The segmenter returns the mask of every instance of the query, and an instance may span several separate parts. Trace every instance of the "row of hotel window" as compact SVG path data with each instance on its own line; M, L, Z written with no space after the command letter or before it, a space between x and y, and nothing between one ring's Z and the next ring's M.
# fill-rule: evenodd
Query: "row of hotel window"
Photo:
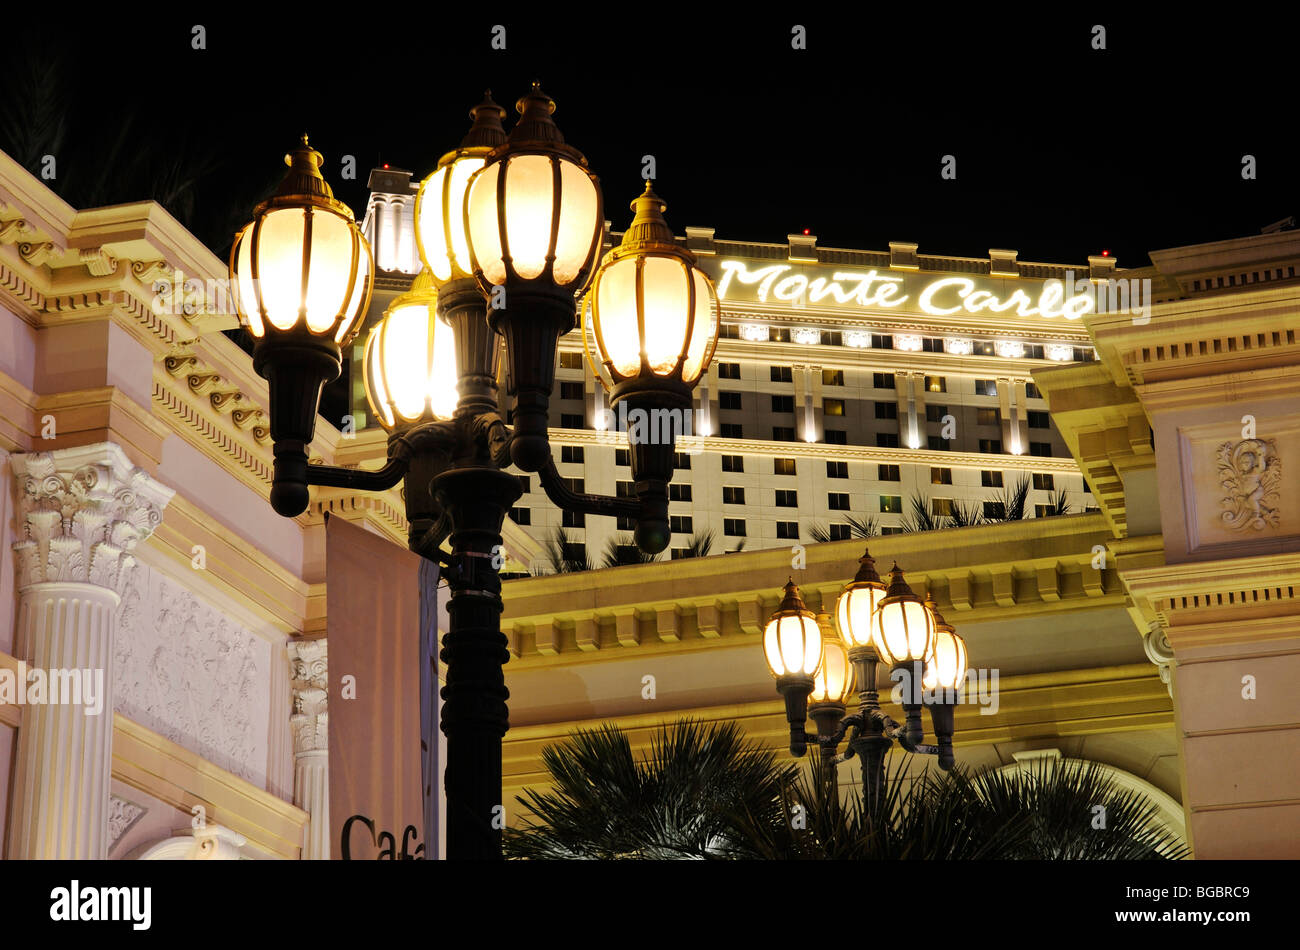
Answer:
M786 395L771 395L771 412L781 414L791 414L795 411L794 397ZM879 420L893 420L898 418L898 405L894 402L875 401L874 406L874 417ZM718 394L720 410L741 410L743 406L742 393L723 391ZM977 407L977 425L999 425L1001 421L1000 410L995 407ZM846 403L844 399L824 398L823 403L823 415L828 416L845 416ZM1029 410L1026 414L1029 428L1050 428L1049 412L1040 410ZM950 411L947 405L929 404L925 406L927 422L941 422Z
M560 399L579 400L584 398L584 383L571 381L560 383ZM719 362L717 366L719 379L741 380L741 363ZM936 393L948 392L946 376L927 375L923 378L925 391ZM822 369L822 384L828 386L845 386L844 369ZM873 389L897 389L894 373L873 372ZM793 371L791 366L770 366L770 378L772 382L793 383ZM975 379L975 395L997 397L996 380L986 379ZM561 368L581 368L581 354L561 352ZM1026 382L1026 398L1042 398L1041 393L1033 382Z
M797 458L775 457L773 461L773 476L797 476ZM722 473L745 473L744 455L719 455ZM581 446L561 446L561 463L585 464L585 448ZM901 481L901 469L899 464L877 464L877 481ZM849 478L847 460L825 460L827 478ZM1003 475L1001 471L981 470L981 487L1003 487ZM932 484L952 484L952 468L931 466ZM1046 473L1032 473L1033 487L1038 490L1055 490L1053 475ZM679 471L692 469L691 454L678 451L675 455L675 468ZM630 467L630 449L615 449L615 465ZM530 491L531 481L529 476L522 474L519 478L525 494ZM686 489L688 501L690 485L676 484L671 489Z
M972 340L970 353L977 356L997 356L997 343L993 340ZM768 330L768 342L793 343L791 328L770 326ZM921 352L946 353L945 338L921 337ZM894 335L871 333L870 338L870 349L895 349ZM719 339L744 339L750 342L757 342L742 335L741 324L724 324L719 329ZM820 330L818 340L822 345L844 346L842 331ZM1045 359L1045 344L1022 343L1022 357L1034 359ZM1073 361L1078 362L1087 362L1095 359L1095 352L1089 347L1073 347Z

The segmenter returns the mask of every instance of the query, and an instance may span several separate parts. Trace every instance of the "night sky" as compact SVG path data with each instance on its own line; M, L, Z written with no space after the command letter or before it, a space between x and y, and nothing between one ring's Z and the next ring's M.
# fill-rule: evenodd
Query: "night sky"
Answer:
M790 15L702 14L689 5L627 5L601 16L565 5L553 20L491 12L449 22L435 5L320 6L308 19L259 20L198 12L14 25L28 56L0 77L0 147L24 161L44 152L32 125L59 124L57 189L74 204L160 198L218 253L283 171L281 156L302 130L325 155L327 175L341 198L363 213L367 170L382 161L423 175L465 133L468 110L487 86L509 110L535 77L558 104L556 122L603 180L608 215L618 230L631 218L626 204L640 191L641 155L653 154L671 225L713 226L719 238L778 242L809 227L823 246L885 249L889 240L916 241L922 252L984 257L991 246L1018 249L1021 260L1074 263L1108 248L1122 266L1143 266L1148 250L1252 234L1300 209L1295 197L1294 14L1251 13L1233 24L1187 14L1143 21L1110 8L1056 15L995 5L952 15L925 4L898 18L795 4ZM340 180L341 157L356 155L358 179ZM791 50L791 26L807 27L807 50ZM506 51L491 50L492 26L506 26ZM956 181L939 177L944 154L956 156ZM1107 26L1105 51L1091 49L1093 24ZM206 26L206 50L191 49L191 26ZM1257 180L1242 180L1242 157L1256 156Z

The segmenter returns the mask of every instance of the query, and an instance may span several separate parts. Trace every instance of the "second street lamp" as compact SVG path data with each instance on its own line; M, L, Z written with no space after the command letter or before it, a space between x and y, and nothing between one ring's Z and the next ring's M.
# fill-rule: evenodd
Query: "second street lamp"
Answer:
M306 464L322 384L340 373L340 346L351 339L369 296L373 262L348 209L334 199L320 172L321 157L304 142L289 157L290 173L278 192L237 236L231 263L239 314L257 340L253 364L268 379L275 461L271 500L276 512L291 518L307 509L310 484L383 492L403 482L410 549L441 564L451 591L441 657L447 666L440 726L446 735L447 857L500 859L501 741L508 727L503 667L509 656L501 626L502 523L521 491L517 477L503 470L512 463L539 474L549 498L565 510L633 519L641 546L652 554L667 545L667 482L672 476L671 450L636 487L634 499L572 493L555 472L546 421L559 336L574 326L578 294L592 278L603 226L600 190L580 153L565 144L551 117L555 104L535 86L517 105L522 118L508 137L501 125L503 110L488 98L471 112L474 122L460 148L446 156L418 192L417 235L425 270L373 328L363 360L367 395L378 420L389 433L387 463L374 471ZM717 334L716 298L706 320L693 303L683 313L658 315L687 327L695 377L660 380L667 399L685 399L710 359ZM508 427L497 406L498 333L505 337L516 424ZM661 297L655 276L643 291ZM648 399L657 391L653 379L643 387ZM699 343L692 325L706 327ZM694 259L680 249L684 268Z

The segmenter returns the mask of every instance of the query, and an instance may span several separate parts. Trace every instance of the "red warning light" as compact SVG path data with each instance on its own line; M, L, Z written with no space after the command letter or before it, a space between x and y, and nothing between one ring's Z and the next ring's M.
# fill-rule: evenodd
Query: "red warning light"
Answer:
M1109 257L1110 253L1108 249L1104 249L1102 252L1102 256L1105 257Z
M382 167L386 170L390 168L388 163L384 163Z
M803 230L803 235L807 236L811 234L811 233L810 229L806 228L804 229Z

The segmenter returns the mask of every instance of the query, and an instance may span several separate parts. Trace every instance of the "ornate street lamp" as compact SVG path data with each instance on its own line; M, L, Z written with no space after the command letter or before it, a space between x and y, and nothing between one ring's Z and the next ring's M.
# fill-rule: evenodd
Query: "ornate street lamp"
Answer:
M785 699L791 738L790 748L793 755L802 756L806 750L804 723L807 717L807 699L815 684L814 678L822 663L822 635L814 614L805 606L798 589L791 578L785 587L783 600L765 627L763 645L769 670L775 679L778 691Z
M806 751L805 717L798 714L802 702L817 723L818 740L823 762L830 762L827 781L834 786L834 764L856 755L861 762L864 791L869 805L879 804L883 794L885 757L894 740L909 752L936 755L943 770L953 767L952 738L956 686L966 677L966 645L928 600L923 603L907 584L902 570L895 564L886 588L868 551L862 556L856 577L841 591L836 608L838 634L843 644L827 642L818 679L804 690L804 680L777 681L787 707L793 755L800 756ZM883 659L902 679L906 727L881 711L876 686L877 666ZM919 709L928 703L939 745L925 745ZM851 691L855 679L859 695L859 710L845 718L846 703L834 699ZM848 749L842 758L836 757L835 750L848 733ZM851 675L840 678L840 655ZM932 699L926 691L939 691Z
M257 340L254 364L269 382L275 457L272 502L278 513L292 518L307 509L310 485L384 491L403 481L410 549L442 564L451 592L441 658L448 664L441 727L446 735L447 857L500 859L501 739L508 726L503 670L509 652L500 628L501 527L521 491L517 477L503 470L512 463L538 473L550 500L569 511L634 519L638 543L653 554L668 544L667 498L672 462L647 464L634 499L572 493L556 472L547 435L547 412L559 335L575 326L576 296L589 283L604 231L600 190L580 153L565 144L551 117L555 104L535 85L517 106L522 118L507 137L501 123L504 112L489 96L471 112L473 125L459 148L445 155L417 193L417 241L425 267L408 292L395 299L368 337L363 363L367 398L377 419L389 432L387 464L372 471L306 464L322 384L339 373L340 347L351 339L369 296L372 260L348 209L334 199L320 174L320 156L305 145L291 154L287 181L237 238L231 264L240 315ZM661 379L666 400L685 398L709 361L716 332L716 303L708 320L690 296L655 313L689 329L682 347L691 370ZM515 426L507 426L498 408L498 332L506 341ZM650 299L666 299L656 270L638 287ZM626 296L613 292L609 307L627 308ZM695 261L687 251L677 250L686 273ZM711 327L701 345L692 326ZM657 387L648 381L642 392L652 400Z

